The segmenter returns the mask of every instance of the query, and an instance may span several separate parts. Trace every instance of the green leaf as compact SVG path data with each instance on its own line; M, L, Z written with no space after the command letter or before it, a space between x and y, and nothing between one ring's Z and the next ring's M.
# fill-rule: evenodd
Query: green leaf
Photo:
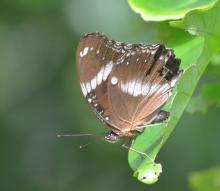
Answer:
M215 49L218 45L219 47L220 39L220 32L219 34L220 29L220 25L219 21L220 15L219 8L220 10L220 5L219 0L212 9L206 11L202 10L193 11L187 14L185 17L183 21L175 21L171 22L171 25L174 26L182 28L186 30L193 35L202 35L206 36L207 41L209 41L209 48L213 48Z
M202 51L204 40L203 36L189 39L185 43L175 47L172 47L175 51L178 57L182 58L182 69L184 69L184 73L176 89L174 90L173 95L164 108L165 109L170 112L170 118L165 123L159 124L155 124L147 127L143 133L136 138L132 146L135 150L147 153L152 160L154 160L160 149L174 128L184 110L184 106L185 107L190 97L190 91L192 94L192 89L191 82L189 85L189 81L194 81L199 78L197 71L191 63L195 63ZM149 169L156 170L151 168L154 163L149 159L141 157L138 153L130 150L129 153L129 163L132 169L135 171L134 174L140 181L146 183L146 173ZM154 177L155 182L158 178L159 174L158 171L154 171L157 176L158 177Z
M206 75L209 75L207 76L214 78L212 77L219 79L220 73L220 54L218 53L217 55L213 57L213 58L210 62L210 63L207 68L206 71Z
M182 59L181 69L185 70L177 86L174 91L173 95L165 107L166 110L170 112L170 118L164 123L151 126L146 128L144 132L136 138L132 146L136 151L147 153L148 156L154 161L159 151L172 132L185 109L201 76L204 72L209 62L217 53L220 49L220 38L216 38L220 33L220 14L218 11L218 4L213 9L205 12L195 11L187 15L182 22L186 29L191 29L192 27L197 31L210 31L208 32L203 32L202 36L194 37L187 37L183 43L177 44L168 42L169 47L173 48L177 56ZM144 158L130 149L128 158L131 168L135 171L134 174L141 182L147 183L144 179L151 179L148 177L146 178L146 171L150 169L151 173L154 172L156 176L154 179L156 181L159 175L158 170L151 167L154 163L147 157ZM216 25L210 29L210 25L201 25L201 20L206 21L209 17L210 22ZM176 35L174 34L170 41L175 42ZM196 17L197 22L194 22Z
M214 66L220 66L220 54L217 55L212 59L211 64Z
M206 75L210 77L213 77L219 79L220 75L220 66L219 66L212 64L212 63L211 61L206 71Z
M146 21L157 21L174 20L183 18L187 13L193 10L198 9L208 9L212 7L217 1L218 0L193 0L195 1L189 0L184 0L186 1L178 0L174 0L176 1L170 0L165 0L167 1L161 0L156 0L158 1L152 0L128 0L129 4L134 11L141 14L142 18Z
M197 111L204 113L206 112L208 108L214 105L220 106L220 82L215 82L213 83L208 83L203 85L199 94L197 97L193 97L188 108L187 109L188 112L193 113Z
M220 167L218 166L217 166L209 169L198 172L194 172L189 175L189 181L190 187L192 191L219 191L220 189Z
M218 82L214 82L216 83L209 83L204 85L201 91L201 94L205 100L210 101L218 101L216 102L220 103L220 83Z

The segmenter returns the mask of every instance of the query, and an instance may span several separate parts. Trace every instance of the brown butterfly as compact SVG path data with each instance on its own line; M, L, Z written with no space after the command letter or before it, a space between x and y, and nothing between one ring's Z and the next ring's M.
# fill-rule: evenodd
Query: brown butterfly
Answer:
M124 137L134 138L138 132L142 132L149 124L161 122L168 118L169 113L161 110L171 95L173 88L179 79L181 72L179 68L180 63L180 59L176 59L172 49L165 48L162 44L147 45L139 44L128 44L117 42L113 40L109 40L104 34L97 32L85 34L79 43L77 50L76 57L77 67L82 91L92 109L94 110L98 118L112 130L106 134L105 139L110 142L115 142Z

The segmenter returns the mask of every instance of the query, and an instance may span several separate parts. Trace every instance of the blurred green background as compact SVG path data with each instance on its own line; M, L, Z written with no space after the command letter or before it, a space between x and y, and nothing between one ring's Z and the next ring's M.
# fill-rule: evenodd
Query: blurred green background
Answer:
M189 190L188 176L191 172L218 165L220 160L219 143L219 137L220 131L218 119L220 114L220 110L213 106L206 114L194 113L193 115L185 113L171 137L160 153L158 159L163 165L163 172L159 182L151 186L144 185L132 177L132 172L127 162L127 152L118 144L112 145L102 141L101 137L108 129L99 122L87 105L81 93L77 77L75 62L75 50L80 38L85 32L100 31L114 39L127 42L139 42L150 43L158 41L157 33L158 24L144 22L140 17L131 10L126 1L106 0L79 1L75 0L34 0L30 1L20 0L11 1L1 0L0 5L0 127L0 190L44 191L77 190L81 191L114 190L118 191L127 190L170 191L174 190L183 191ZM56 134L64 134L79 133L96 133L98 136L91 137L69 138L57 139ZM199 86L210 80L210 76L204 74ZM79 149L80 144L90 144L83 149Z

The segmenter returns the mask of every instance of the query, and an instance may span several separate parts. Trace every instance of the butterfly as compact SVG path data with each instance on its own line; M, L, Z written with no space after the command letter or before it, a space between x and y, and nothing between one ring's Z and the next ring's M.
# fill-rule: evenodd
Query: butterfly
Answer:
M110 128L110 132L105 135L104 139L109 142L113 143L122 138L127 137L133 139L136 135L140 133L152 123L159 123L165 120L169 117L169 113L165 111L161 110L171 95L173 89L180 78L181 74L180 66L181 60L175 57L173 50L165 47L163 44L154 44L150 45L138 44L127 44L108 39L103 33L95 32L85 34L78 44L76 55L77 70L82 91L88 103L99 119Z

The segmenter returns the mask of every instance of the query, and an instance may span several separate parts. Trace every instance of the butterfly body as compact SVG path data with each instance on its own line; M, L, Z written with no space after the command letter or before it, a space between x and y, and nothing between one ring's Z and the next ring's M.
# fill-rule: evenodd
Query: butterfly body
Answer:
M82 91L89 104L100 120L111 128L111 132L105 136L106 141L114 142L123 137L127 137L131 138L135 137L138 133L143 131L143 128L152 123L162 121L168 117L167 112L163 113L161 109L171 95L172 90L179 78L181 73L179 69L180 60L176 58L172 50L167 48L161 44L150 45L136 44L127 44L109 40L103 33L87 33L81 40L78 46L76 55L77 67Z

